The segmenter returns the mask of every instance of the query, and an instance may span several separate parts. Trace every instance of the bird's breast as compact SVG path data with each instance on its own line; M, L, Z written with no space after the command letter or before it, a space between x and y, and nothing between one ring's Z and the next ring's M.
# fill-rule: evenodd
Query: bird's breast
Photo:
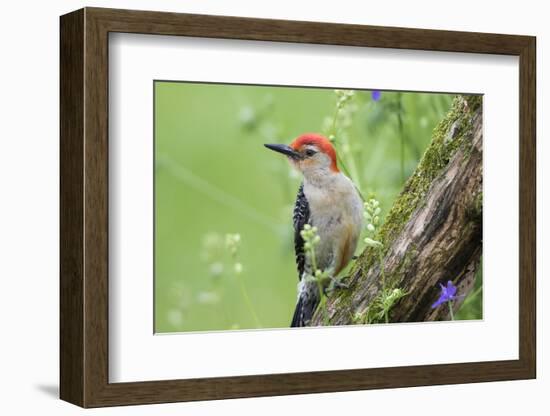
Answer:
M333 227L346 226L350 223L354 224L361 223L363 206L361 199L352 182L343 175L340 180L335 180L334 183L329 183L324 186L316 186L305 184L304 189L304 194L308 202L312 219L319 230Z
M310 212L310 223L317 228L318 234L321 240L316 249L316 253L320 268L332 267L338 269L342 263L347 263L353 254L362 228L363 206L361 199L351 181L344 177L345 181L324 187L310 186L304 185L304 193L308 201Z

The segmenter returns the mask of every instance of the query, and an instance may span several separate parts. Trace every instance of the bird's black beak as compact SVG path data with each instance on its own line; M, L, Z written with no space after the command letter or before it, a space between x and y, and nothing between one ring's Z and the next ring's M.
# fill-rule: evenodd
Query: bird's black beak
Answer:
M297 152L291 147L287 145L279 144L264 144L265 147L269 149L283 154L294 159L298 159L300 155L298 152Z

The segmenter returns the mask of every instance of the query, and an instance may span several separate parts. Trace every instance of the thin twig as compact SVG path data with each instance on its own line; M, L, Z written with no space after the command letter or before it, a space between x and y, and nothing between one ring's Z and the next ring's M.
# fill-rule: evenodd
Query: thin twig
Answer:
M197 191L218 202L241 213L251 219L264 226L274 233L279 234L282 226L277 225L278 221L267 216L251 206L200 177L188 169L164 155L157 154L157 164L165 169L176 179L188 185Z

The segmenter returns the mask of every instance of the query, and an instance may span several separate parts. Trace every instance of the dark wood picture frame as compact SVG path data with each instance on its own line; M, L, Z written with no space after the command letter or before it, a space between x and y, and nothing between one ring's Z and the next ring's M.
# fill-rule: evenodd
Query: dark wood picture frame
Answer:
M92 8L86 8L62 16L60 20L60 137L61 143L60 164L60 395L63 400L85 407L92 407L277 395L346 391L368 389L527 379L536 377L536 306L535 302L536 224L535 130L536 120L536 42L535 37L321 23ZM518 148L520 157L519 214L519 359L515 360L281 374L123 383L109 383L108 371L108 37L110 32L287 42L491 54L515 55L519 57L520 75L519 107L520 123Z

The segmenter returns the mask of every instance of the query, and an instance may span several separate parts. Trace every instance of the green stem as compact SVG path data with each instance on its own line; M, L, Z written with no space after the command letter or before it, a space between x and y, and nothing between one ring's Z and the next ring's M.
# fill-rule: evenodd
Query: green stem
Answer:
M344 173L344 174L353 180L353 175L351 175L344 162L342 158L337 154L338 165L343 169ZM366 200L362 193L358 183L356 181L355 183L355 187L359 195L363 202L367 201Z
M463 303L462 306L467 305L470 303L478 296L482 289L482 286L479 286L474 292L469 295Z
M361 189L360 179L356 163L354 158L350 151L350 146L349 141L346 135L342 133L342 139L343 147L348 150L343 154L346 156L347 162L350 168L350 174L351 178L356 185L357 189Z
M453 310L452 303L450 300L447 302L448 304L451 320L454 321L454 315Z
M398 125L400 137L400 163L401 179L403 183L405 180L405 172L404 161L405 157L404 155L405 143L404 128L402 116L402 102L401 93L397 94L398 100L398 109L397 111Z
M175 179L201 193L211 199L230 208L252 220L257 222L276 234L280 234L280 229L278 221L262 213L252 206L204 179L185 167L165 155L157 154L156 165L163 169Z
M226 309L224 303L224 296L225 294L223 289L220 285L220 287L215 289L218 293L219 297L219 302L217 305L218 310L219 314L223 317L224 325L228 328L230 328L230 323L228 319L228 314L226 313Z
M321 287L320 297L321 295L319 306L323 316L322 319L324 325L328 325L328 316L326 304L326 295L325 297Z
M360 195L363 200L365 200L361 193L361 187L359 181L359 177L357 168L354 160L352 157L348 157L348 160L346 161L339 156L341 152L337 152L337 158L339 166L341 167L345 174L353 180ZM337 129L337 121L341 108L337 105L334 112L332 124L329 134L329 136L333 136L336 137ZM342 137L342 141L346 140L347 147L349 148L349 143L343 134ZM347 166L347 162L350 162L351 168L351 172Z
M262 325L254 308L247 290L243 279L240 273L235 272L236 277L239 282L241 293L244 299L250 314L252 315L254 321L257 328L262 328ZM237 254L235 251L231 256L233 263L237 263Z
M316 258L315 254L315 250L312 243L311 243L312 245L310 251L310 257L312 265L313 271L313 275L315 278L315 274L317 270Z
M334 112L333 116L332 127L331 125L330 135L336 135L336 124L340 109L341 108L337 105Z
M337 156L338 166L344 171L345 175L351 178L352 176L345 163L343 159L339 156L340 152L337 152Z
M319 294L319 308L322 312L323 318L323 324L327 325L328 321L328 316L326 306L326 298L324 294L324 290L323 283L320 275L319 277L316 275L317 271L317 266L314 246L312 245L309 251L311 263L313 271L313 277L316 282Z
M243 280L241 276L238 274L236 274L239 281L240 285L241 292L249 310L249 311L253 318L255 322L257 328L262 328L262 325L256 313L249 296Z
M323 283L320 277L316 276L317 268L315 253L315 249L312 247L310 251L310 256L312 264L313 269L313 273L315 281L316 281L319 294L320 303L319 304L319 308L322 312L323 316L323 323L326 324L328 319L326 308L326 299L324 293Z

